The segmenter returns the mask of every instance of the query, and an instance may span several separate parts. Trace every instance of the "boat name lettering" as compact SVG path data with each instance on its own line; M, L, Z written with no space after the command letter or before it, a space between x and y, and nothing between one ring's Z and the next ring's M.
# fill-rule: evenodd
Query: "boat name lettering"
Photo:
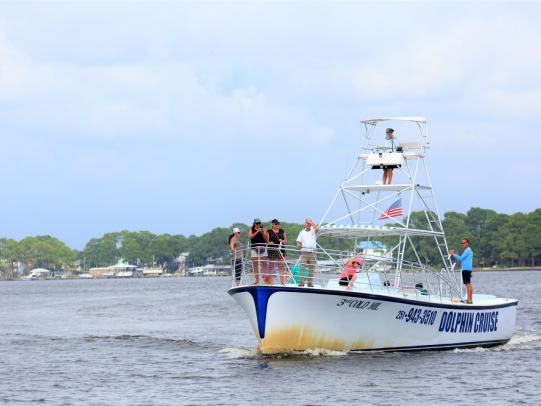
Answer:
M372 310L377 311L378 309L381 304L381 302L376 302L368 300L348 299L342 298L337 304L337 306L346 306L352 308Z
M399 310L395 318L398 320L402 320L407 323L417 324L424 325L433 325L437 316L437 310L425 310L418 308L413 308L413 307L408 310Z
M479 312L451 312L443 312L439 327L439 332L462 333L481 333L497 331L499 311Z

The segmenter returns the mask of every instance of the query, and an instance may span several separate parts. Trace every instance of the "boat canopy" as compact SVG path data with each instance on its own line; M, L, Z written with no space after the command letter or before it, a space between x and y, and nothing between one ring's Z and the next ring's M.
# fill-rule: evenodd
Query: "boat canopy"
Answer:
M443 233L431 230L427 230L401 227L384 227L368 225L354 225L332 224L325 224L319 228L319 234L323 235L346 238L372 237L395 236L443 236Z
M420 123L426 123L426 119L423 117L393 117L389 118L376 118L372 119L362 120L361 123L371 125L375 125L380 122L387 121L406 121Z

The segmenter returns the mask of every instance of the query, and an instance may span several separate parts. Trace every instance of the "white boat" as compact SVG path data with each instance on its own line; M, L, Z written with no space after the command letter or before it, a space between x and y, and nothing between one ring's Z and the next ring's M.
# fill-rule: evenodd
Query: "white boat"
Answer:
M245 311L258 340L261 353L273 353L312 349L353 350L415 350L497 345L507 342L514 333L517 300L474 293L473 304L464 304L464 292L459 269L448 254L448 247L425 159L428 151L428 139L426 119L416 117L364 120L365 139L354 165L342 183L320 223L317 270L310 287L297 286L294 271L300 254L296 249L285 247L284 267L288 282L280 286L277 275L265 285L255 284L253 265L247 248L240 281L234 281L229 293ZM359 254L364 260L351 291L339 284L338 274L346 258ZM376 143L382 123L400 127L400 148L391 150ZM371 242L384 239L388 249L378 254L355 252L360 242ZM378 182L382 170L372 170L394 164L394 178L397 183L384 185ZM401 201L402 216L389 217L387 210L397 200ZM342 250L326 250L323 235L340 242ZM429 249L440 259L429 267L424 255Z
M81 273L78 275L79 279L92 279L92 275L89 273Z

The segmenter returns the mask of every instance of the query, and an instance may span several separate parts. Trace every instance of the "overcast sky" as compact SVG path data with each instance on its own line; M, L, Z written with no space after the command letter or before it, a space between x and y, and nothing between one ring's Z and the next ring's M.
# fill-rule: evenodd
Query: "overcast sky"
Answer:
M465 212L472 207L491 208L500 212L530 211L541 206L540 170L541 66L541 3L499 2L413 2L344 2L196 1L192 2L110 1L6 1L0 2L0 205L1 211L0 236L19 239L29 235L50 234L80 249L89 238L124 229L192 235L239 221L249 223L255 217L300 222L307 216L320 218L354 159L361 141L360 119L382 116L411 115L427 117L432 147L427 156L441 211Z

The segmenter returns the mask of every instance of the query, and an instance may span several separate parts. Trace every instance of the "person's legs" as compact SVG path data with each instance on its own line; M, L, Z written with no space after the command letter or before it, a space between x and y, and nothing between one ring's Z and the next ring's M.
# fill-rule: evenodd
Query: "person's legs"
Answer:
M254 275L255 283L256 285L259 284L259 258L257 257L252 257L252 268Z
M387 171L387 184L391 184L393 175L393 168L388 168Z
M352 288L354 284L357 277L357 274L354 274L350 280L346 289L347 290L349 291L353 289Z
M473 289L471 283L471 279L472 271L466 270L462 270L462 279L464 284L466 288L467 298L467 303L472 304L473 302Z
M268 274L267 257L260 257L260 263L261 271L263 279L263 283L268 283L268 278L269 278Z
M262 274L263 282L264 284L268 284L269 275L268 274L267 258L260 258L261 262Z
M285 279L284 268L284 264L282 260L280 260L277 262L279 277L280 283L281 285L285 285Z
M383 178L382 183L385 184L386 184L387 180L388 169L386 168L384 168L383 171Z
M299 275L298 280L299 278L299 286L304 286L304 271L307 266L307 261L306 257L307 253L302 253L300 259L299 263L300 267Z
M316 261L315 260L315 254L313 253L309 253L308 252L309 258L307 262L307 266L309 271L308 278L308 284L307 282L308 287L313 287L313 280L315 272Z
M236 258L234 267L235 271L235 282L237 286L241 283L240 282L242 274L242 259L237 259Z
M466 285L467 299L467 303L472 304L473 302L473 290L472 285L473 284L469 283L467 284Z
M274 258L274 257L269 256L269 267L267 277L267 283L271 285L273 285L274 281L274 271L276 263L276 261Z
M271 271L270 269L271 279L272 283L274 283L275 268L277 267L278 269L278 273L279 279L281 284L283 284L282 279L283 269L281 257L281 253L279 250L275 250L273 256L271 264Z

